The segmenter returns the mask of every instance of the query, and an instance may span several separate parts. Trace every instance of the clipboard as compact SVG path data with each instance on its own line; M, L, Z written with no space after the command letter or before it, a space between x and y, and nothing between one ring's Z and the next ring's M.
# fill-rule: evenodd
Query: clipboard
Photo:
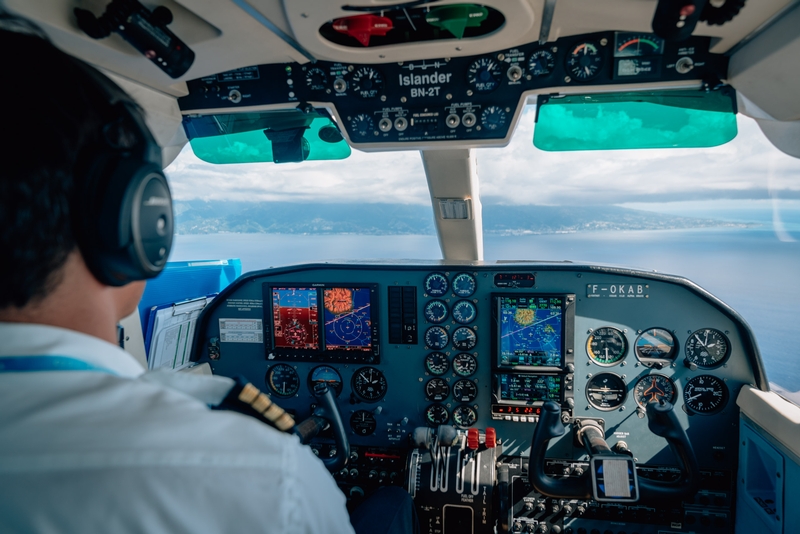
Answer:
M171 369L178 369L189 364L196 323L201 311L213 300L217 293L213 293L202 297L164 305L152 306L149 313L147 327L145 331L145 347L148 363L148 369L166 368Z

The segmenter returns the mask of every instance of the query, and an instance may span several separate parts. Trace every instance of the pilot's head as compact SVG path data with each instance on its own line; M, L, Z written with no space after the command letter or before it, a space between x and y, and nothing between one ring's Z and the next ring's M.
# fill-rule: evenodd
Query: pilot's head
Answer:
M161 170L161 154L137 106L126 93L97 70L59 50L26 22L0 13L0 47L3 51L2 68L4 81L0 89L5 110L0 183L0 320L27 320L13 314L47 307L54 298L101 295L116 301L112 307L125 314L133 312L144 287L143 280L157 275L164 268L173 239L171 194Z

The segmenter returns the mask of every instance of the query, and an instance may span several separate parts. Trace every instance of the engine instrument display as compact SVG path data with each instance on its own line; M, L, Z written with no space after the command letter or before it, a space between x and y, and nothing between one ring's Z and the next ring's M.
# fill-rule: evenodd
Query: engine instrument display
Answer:
M472 375L476 372L478 365L477 359L473 354L467 353L460 353L453 358L453 366L455 373L459 375L459 376L468 377Z
M440 378L433 378L427 382L425 389L426 397L432 401L441 401L447 398L450 392L450 387L444 379Z
M460 405L455 408L453 412L453 419L457 426L464 427L469 427L475 424L477 420L477 412L472 407L465 405Z
M271 303L271 321L264 324L265 344L268 359L281 359L315 361L361 361L377 363L379 351L378 326L373 315L377 316L375 305L376 287L372 285L358 286L337 286L307 287L300 285L271 286L264 284L263 289L264 301Z
M520 295L496 295L497 309L497 367L514 368L544 368L561 369L564 365L565 301L565 296Z
M452 343L455 348L462 351L471 350L477 345L477 336L474 330L468 327L459 327L452 333Z
M469 273L458 273L453 279L453 291L458 297L465 298L470 297L475 291L477 287L477 283L475 277Z
M445 321L449 315L449 311L447 305L444 301L437 299L433 299L425 304L423 312L426 320L431 323L435 324L439 324Z
M544 375L501 373L495 375L495 398L502 403L526 403L541 403L550 400L560 403L563 395L562 386L562 377L557 375Z
M460 324L468 324L475 320L477 313L477 308L471 301L465 300L460 300L454 304L452 309L453 319Z
M424 338L425 343L429 348L440 350L446 348L449 342L449 334L442 326L432 326L425 331Z
M453 386L453 396L458 401L468 403L473 401L477 398L478 390L474 382L468 379L460 379Z
M427 407L425 411L425 418L428 424L433 426L445 424L449 421L450 415L446 407L439 403L433 404Z
M449 288L449 281L447 277L444 273L435 272L428 274L424 281L424 290L427 295L433 297L441 297L445 295Z
M425 367L428 372L433 375L444 375L449 369L450 365L447 357L444 353L438 352L432 352L425 357Z

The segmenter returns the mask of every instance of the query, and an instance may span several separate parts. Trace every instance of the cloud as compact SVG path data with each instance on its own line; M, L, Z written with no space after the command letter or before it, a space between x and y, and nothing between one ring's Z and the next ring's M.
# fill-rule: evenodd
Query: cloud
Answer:
M532 145L534 110L529 107L523 114L515 134L507 148L476 149L481 196L484 202L511 204L585 205L723 199L800 198L800 161L782 153L772 146L752 119L738 115L739 134L733 141L723 146L706 149L631 150L552 153L538 150ZM367 153L354 150L350 158L342 161L319 161L282 165L266 164L210 165L196 158L188 146L166 170L176 199L342 202L428 204L430 200L421 158L418 151Z

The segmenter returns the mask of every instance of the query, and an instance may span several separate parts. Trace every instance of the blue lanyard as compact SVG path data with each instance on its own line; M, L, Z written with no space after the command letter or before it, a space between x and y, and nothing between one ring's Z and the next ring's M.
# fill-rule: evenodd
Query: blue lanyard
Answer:
M110 374L116 374L111 370L91 364L75 358L63 356L40 355L42 356L0 356L0 373L21 372L64 371L89 371L102 372Z

